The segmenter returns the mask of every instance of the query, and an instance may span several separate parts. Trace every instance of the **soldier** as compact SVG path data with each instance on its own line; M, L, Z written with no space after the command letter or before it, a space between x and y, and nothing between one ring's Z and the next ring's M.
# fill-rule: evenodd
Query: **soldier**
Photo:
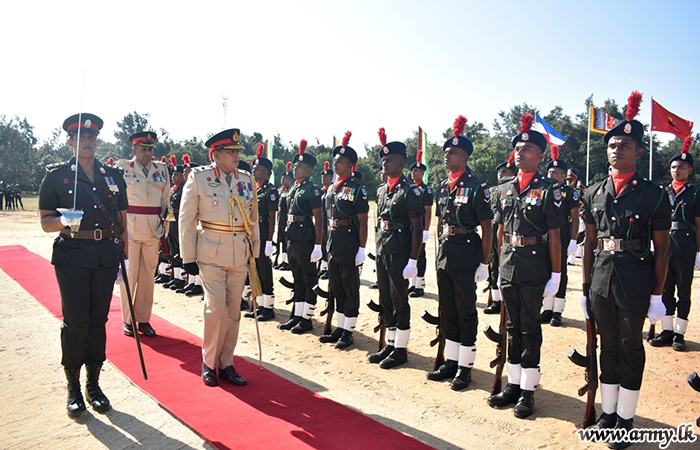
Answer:
M561 206L564 221L564 225L560 231L561 247L562 252L561 277L559 288L556 294L543 298L543 310L541 316L541 323L549 323L553 326L557 327L561 325L563 311L565 306L567 285L568 281L566 260L568 256L575 254L577 249L576 237L579 229L579 189L571 188L565 183L568 167L565 161L559 158L559 145L551 145L551 160L547 165L548 177L556 181L555 186L560 188L562 197Z
M204 300L204 315L202 379L207 386L218 386L216 368L218 363L218 377L238 386L244 386L248 382L233 368L233 354L237 341L241 316L240 311L243 286L250 267L254 268L254 262L260 248L257 202L253 176L249 173L238 169L241 146L239 129L229 129L214 135L205 144L210 150L213 164L193 169L185 184L179 219L180 247L185 270L191 275L200 275L205 293ZM257 278L257 273L251 269L251 277L254 282ZM201 223L201 230L196 226Z
M337 327L330 335L320 335L319 340L323 343L335 343L336 348L343 349L353 344L353 333L358 319L360 302L359 294L360 282L358 267L365 262L365 248L368 234L367 221L369 208L366 189L353 175L357 157L355 150L348 145L352 133L347 131L341 144L333 149L333 165L337 177L336 181L324 194L324 206L328 223L328 239L326 245L329 259L328 263L329 289L335 301Z
M299 148L299 152L293 157L295 183L287 198L288 223L285 234L288 244L289 265L294 277L294 310L292 318L287 322L278 326L283 330L290 330L297 335L312 330L313 326L311 320L316 307L317 298L313 288L318 282L318 272L314 263L321 259L322 253L321 249L323 228L322 223L321 189L309 179L312 170L318 162L313 155L305 153L307 141L302 139Z
M0 182L0 211L4 210L3 209L3 201L5 189L5 185L3 181L1 179Z
M279 190L279 211L277 223L277 244L279 247L278 251L281 260L274 269L281 270L289 270L287 251L287 243L285 235L285 230L287 223L287 199L293 180L293 174L291 170L292 164L290 160L286 164L286 170L282 175L280 180L281 184L281 188Z
M128 269L130 288L133 298L134 315L138 325L138 331L148 337L156 337L156 332L149 323L153 305L154 285L154 276L161 244L160 239L164 233L163 219L169 203L169 180L167 167L163 162L153 160L153 151L157 137L154 131L137 132L128 138L132 145L132 152L134 156L131 160L119 160L116 166L123 170L130 204L127 220L129 235L130 260L126 262ZM123 334L132 337L135 331L130 317L125 286L121 283L120 287L121 307L123 323Z
M376 261L379 297L386 333L387 345L377 353L373 353L368 356L368 361L374 364L379 363L381 368L387 369L399 366L407 362L407 347L410 335L410 308L407 291L409 279L417 275L417 260L422 242L424 209L420 196L421 192L418 187L413 187L403 174L407 156L405 144L397 141L387 143L385 129L380 127L379 134L381 145L379 155L382 160L382 174L387 176L387 181L379 186L377 205L378 226L375 240L377 248Z
M86 396L93 409L101 413L110 409L110 402L99 387L99 376L105 358L106 336L105 325L107 321L113 288L122 254L128 254L128 237L124 224L128 207L125 184L121 171L102 164L94 158L98 134L104 122L92 114L84 113L71 116L64 121L63 128L68 134L68 144L78 155L68 161L47 166L46 173L39 192L39 211L42 229L47 233L61 231L54 242L52 259L61 296L63 319L61 330L62 363L68 383L67 413L71 416L76 416L86 409L80 386L80 370L84 363L87 371ZM72 207L75 198L75 208L82 211L79 230L75 232L69 228L69 219L57 210ZM76 171L78 176L77 193L74 192Z
M319 279L328 279L328 255L327 251L328 233L328 217L326 217L326 210L324 206L322 209L323 228L322 247L322 257L320 264ZM329 192L329 188L333 183L334 173L330 166L330 161L324 161L324 169L321 173L322 191L322 204L325 204L326 197Z
M543 135L531 129L534 118L530 113L521 118L521 132L513 138L512 145L515 151L515 163L519 170L516 177L500 186L498 203L495 217L499 224L498 239L501 250L500 261L501 294L507 310L508 350L507 367L508 383L503 391L488 398L489 406L502 407L515 403L514 416L522 419L534 413L534 394L540 379L540 351L542 340L540 314L543 298L557 293L561 274L561 246L559 229L564 223L559 205L562 200L561 191L553 185L553 181L540 175L536 170L539 163L543 160L547 142ZM548 245L542 239L546 233Z
M700 270L700 221L700 196L697 188L687 181L693 170L693 157L688 151L693 138L686 137L681 153L675 155L669 160L670 170L673 180L667 189L674 200L673 205L670 238L670 252L668 273L663 290L662 297L665 308L665 315L661 320L663 330L658 336L650 341L651 346L660 347L673 345L673 350L682 351L686 348L684 336L687 329L691 300L691 288L693 277L693 269ZM676 303L675 292L677 288L678 300ZM674 325L674 313L676 313L675 330Z
M633 118L638 114L641 93L634 91L628 101L625 119L604 136L612 174L604 181L591 185L584 195L583 202L586 231L583 264L584 283L590 283L592 305L601 342L600 363L600 388L603 413L595 426L601 429L614 428L624 430L632 429L645 362L642 329L646 315L653 322L662 318L665 312L661 296L668 266L669 230L671 223L671 208L668 194L662 189L641 177L636 171L636 163L643 153L644 125ZM608 442L610 448L625 448L631 443L623 440ZM653 239L654 250L652 254L650 243Z
M21 189L19 184L15 184L15 189L14 191L16 204L18 210L20 205L24 211L24 208L22 200L22 194Z
M474 150L470 140L462 136L467 120L463 115L455 120L453 135L443 146L445 167L449 173L448 178L438 187L436 214L440 219L439 228L440 234L437 258L437 278L441 315L446 325L445 355L446 361L437 370L427 373L427 378L436 381L452 378L451 389L460 390L467 388L471 381L471 372L476 356L476 339L478 320L476 308L476 283L487 279L489 250L491 246L493 212L490 206L490 195L488 186L472 174L466 163ZM481 237L476 232L477 226L481 226Z
M421 200L425 211L423 219L422 244L417 266L418 272L416 276L409 281L411 285L408 290L410 297L421 297L424 295L425 281L425 274L427 266L426 251L426 244L429 239L429 232L432 213L433 195L433 191L427 184L423 182L427 166L421 162L423 151L419 149L416 155L416 161L409 168L414 185L418 187L421 191Z
M265 246L261 248L260 254L256 256L256 267L262 287L262 295L257 298L258 306L257 313L259 321L269 321L275 317L274 308L273 274L270 256L274 252L273 240L275 219L278 208L279 197L277 188L269 182L273 167L272 161L261 156L265 145L261 143L258 147L256 158L253 163L253 175L257 184L257 191L259 226L261 239L265 239ZM255 313L245 313L246 317L253 318Z
M4 191L5 201L5 209L9 211L14 209L13 198L12 188L12 184L7 184Z
M489 286L492 304L484 309L484 314L500 314L502 302L500 290L498 285L499 277L499 264L500 248L498 245L498 224L495 220L495 215L492 224L492 243L489 256ZM498 185L490 188L490 202L492 211L496 212L500 196L498 189L500 185L516 176L518 170L514 162L514 152L512 152L507 161L499 164L496 168Z

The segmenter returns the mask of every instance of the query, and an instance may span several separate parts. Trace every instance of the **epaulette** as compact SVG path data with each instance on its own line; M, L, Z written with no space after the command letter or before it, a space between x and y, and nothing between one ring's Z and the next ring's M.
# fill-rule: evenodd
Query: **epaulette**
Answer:
M125 173L124 172L124 169L120 167L119 168L116 164L112 166L106 164L102 166L107 170L113 170L121 174Z
M63 161L65 162L60 162L47 165L46 167L46 171L48 172L52 172L60 168L66 168L70 165L68 161Z
M200 165L202 166L198 166L192 169L192 172L195 173L201 172L207 169L211 169L212 167L209 165Z

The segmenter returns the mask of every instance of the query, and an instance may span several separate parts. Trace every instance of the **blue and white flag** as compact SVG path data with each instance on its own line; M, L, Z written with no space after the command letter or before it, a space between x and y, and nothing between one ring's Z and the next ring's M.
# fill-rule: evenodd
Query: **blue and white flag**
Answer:
M546 122L537 114L535 124L533 124L533 129L539 132L544 135L550 145L562 145L566 142L567 138L562 135L552 127Z

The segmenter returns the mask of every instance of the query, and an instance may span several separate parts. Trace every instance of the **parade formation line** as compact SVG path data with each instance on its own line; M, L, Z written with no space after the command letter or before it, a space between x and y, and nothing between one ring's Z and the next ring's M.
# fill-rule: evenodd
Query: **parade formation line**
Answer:
M107 326L107 359L134 384L214 446L221 449L283 449L287 450L308 449L380 449L393 448L424 450L433 448L349 408L319 395L239 357L235 357L235 367L248 381L248 386L243 388L233 386L224 381L217 387L206 387L201 380L201 338L154 315L151 322L160 334L155 338L141 340L148 373L148 380L143 379L134 340L123 335L119 299L115 296L112 301ZM0 247L0 268L57 317L62 318L60 297L53 267L50 262L20 245Z

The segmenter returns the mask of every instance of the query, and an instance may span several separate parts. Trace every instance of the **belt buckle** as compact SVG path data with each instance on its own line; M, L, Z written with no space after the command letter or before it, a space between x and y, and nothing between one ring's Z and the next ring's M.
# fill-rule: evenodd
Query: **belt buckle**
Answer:
M616 243L615 239L609 239L608 241L607 239L605 246L607 251L615 251L617 247L617 243Z
M383 231L384 230L388 229L388 222L384 220L381 220L380 224L381 223L380 227Z
M103 236L102 229L94 229L93 232L93 238L95 241L99 241L102 240Z
M512 235L511 238L511 245L514 246L518 246L519 240L519 236L515 235Z
M337 220L335 219L329 219L328 222L329 227L334 228L338 227L337 226Z
M680 222L672 222L671 229L672 230L679 230L680 228Z
M449 225L445 224L444 226L443 224L443 234L449 236L451 235L451 230Z

